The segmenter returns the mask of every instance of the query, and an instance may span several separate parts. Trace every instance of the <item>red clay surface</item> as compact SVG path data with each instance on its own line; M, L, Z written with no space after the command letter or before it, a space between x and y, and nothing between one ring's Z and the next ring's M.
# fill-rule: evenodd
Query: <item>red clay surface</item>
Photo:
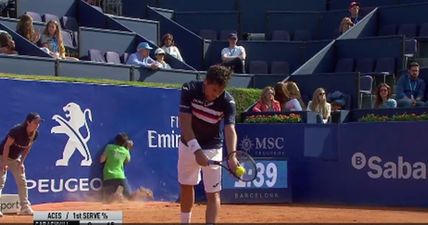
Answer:
M409 209L387 208L354 208L338 206L302 205L291 204L289 205L222 205L219 222L224 223L276 223L282 222L293 223L320 223L324 222L329 223L428 223L428 209ZM120 210L124 213L123 222L128 223L146 222L147 223L179 223L179 206L177 203L161 202L134 202L107 204L96 202L66 202L62 203L54 203L35 205L32 208L37 211L75 211L86 210L90 211L111 210ZM11 223L32 223L32 217L28 216L6 215L0 219L0 224ZM204 219L205 205L196 204L194 208L192 222L204 223Z

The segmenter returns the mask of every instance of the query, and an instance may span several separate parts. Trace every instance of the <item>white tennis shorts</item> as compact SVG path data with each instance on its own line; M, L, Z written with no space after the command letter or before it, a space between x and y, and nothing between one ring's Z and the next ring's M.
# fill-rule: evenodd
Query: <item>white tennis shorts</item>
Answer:
M178 171L178 180L180 184L187 185L197 185L201 180L201 169L202 169L204 188L207 193L213 193L221 191L221 167L217 165L212 165L205 167L201 167L196 161L195 156L187 146L180 142L179 146ZM222 161L222 148L218 149L204 149L203 151L207 157L211 160Z

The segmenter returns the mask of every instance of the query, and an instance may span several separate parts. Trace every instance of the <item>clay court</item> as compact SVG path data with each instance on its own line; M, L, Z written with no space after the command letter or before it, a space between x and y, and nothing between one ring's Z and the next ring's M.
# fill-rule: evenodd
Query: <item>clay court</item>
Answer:
M290 205L223 205L220 215L220 223L234 222L245 223L276 223L280 222L295 223L320 223L324 222L333 223L428 223L428 209L409 209L387 208L359 208L323 206L318 205L299 205L294 204ZM65 211L96 210L122 210L124 215L123 221L126 223L148 222L157 223L179 223L179 206L177 203L157 202L133 202L109 204L109 205L96 202L67 202L65 203L55 203L34 205L34 210L41 211ZM27 216L6 215L0 219L0 223L32 223L32 216ZM205 205L201 205L197 204L193 213L193 222L204 222L204 215Z

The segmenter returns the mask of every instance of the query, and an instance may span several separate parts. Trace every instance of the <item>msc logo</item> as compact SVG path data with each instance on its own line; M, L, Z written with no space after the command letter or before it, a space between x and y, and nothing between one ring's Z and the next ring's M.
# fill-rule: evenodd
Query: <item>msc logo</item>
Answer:
M63 107L63 111L65 112L65 116L68 120L59 115L55 115L51 118L56 121L59 125L52 128L50 133L57 134L66 134L69 138L64 148L62 158L56 161L56 166L68 166L69 160L77 149L84 158L81 162L80 166L90 166L92 163L91 155L87 143L90 139L91 134L88 125L86 118L87 115L89 119L92 123L92 115L90 109L85 109L83 112L78 104L72 102ZM88 136L84 138L80 132L80 130L84 125Z
M284 148L284 144L285 140L284 137L273 137L255 138L255 142L252 140L247 136L246 136L241 140L240 144L240 148L243 150L248 151L254 148L256 150L280 150Z

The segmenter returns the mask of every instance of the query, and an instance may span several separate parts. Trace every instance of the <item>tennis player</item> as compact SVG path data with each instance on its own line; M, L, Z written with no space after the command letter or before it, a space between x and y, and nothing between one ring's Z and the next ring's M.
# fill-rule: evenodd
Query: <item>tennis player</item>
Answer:
M224 121L224 129L227 149L229 153L236 150L237 138L234 124L235 124L236 105L233 98L225 89L231 76L231 71L223 66L216 65L210 67L207 73L204 81L193 81L186 83L182 86L181 95L179 122L181 133L181 141L179 145L178 174L178 180L180 184L180 189L181 223L191 223L191 213L194 202L194 185L197 185L201 179L201 168L203 173L204 187L207 196L206 223L211 224L216 223L220 206L221 176L221 167L216 165L208 165L209 160L222 161L223 133L221 127L221 121ZM234 170L237 166L237 159L234 157L228 160L230 168Z

